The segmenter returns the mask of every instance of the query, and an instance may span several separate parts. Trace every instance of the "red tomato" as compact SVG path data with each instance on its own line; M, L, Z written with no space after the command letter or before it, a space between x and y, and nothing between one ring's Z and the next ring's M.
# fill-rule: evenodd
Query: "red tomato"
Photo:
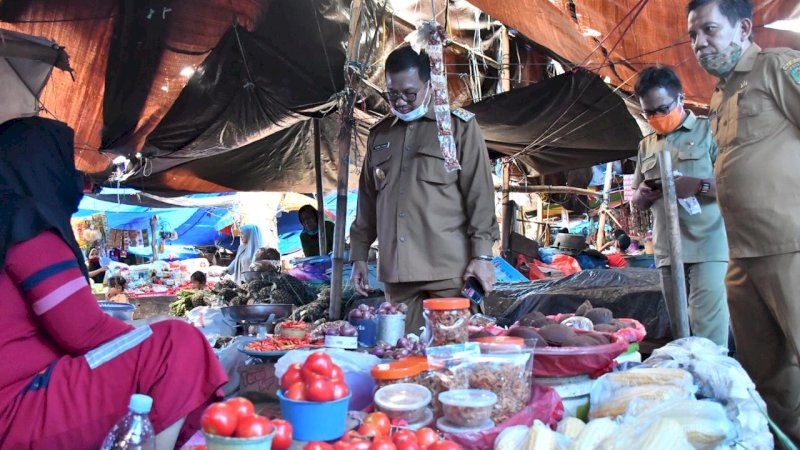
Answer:
M326 402L334 400L334 384L331 382L324 379L317 379L306 385L306 394L307 400L317 402Z
M415 442L407 442L405 443L396 445L397 450L421 450L420 446Z
M380 429L374 425L365 423L359 427L357 431L359 435L377 439L379 439L384 435Z
M358 432L354 430L349 430L351 431L346 432L344 436L340 439L343 441L348 442L355 439L359 439L361 436Z
M230 406L224 403L214 403L207 408L202 415L201 422L202 429L207 433L220 436L232 436L236 429L238 417L237 412Z
M333 383L334 391L333 390L334 401L345 397L349 394L349 389L347 385L342 381Z
M461 446L451 441L443 440L445 441L439 441L428 447L428 450L462 450Z
M375 440L369 450L397 450L397 448L393 442L389 438L385 439Z
M248 438L265 436L271 433L273 428L272 423L265 417L254 415L249 416L239 417L238 426L237 424L235 435L241 438Z
M404 429L396 432L393 436L393 442L398 448L405 445L412 443L418 447L418 443L417 438L415 433L409 430Z
M281 389L286 392L294 383L303 381L302 374L301 375L302 366L300 363L296 363L289 366L287 370L281 378L280 383Z
M417 440L422 450L426 450L430 446L439 440L439 436L436 431L430 428L426 427L420 429L415 432Z
M255 409L253 403L247 399L242 397L236 397L224 402L233 408L236 412L239 418L255 415Z
M334 450L334 446L324 442L309 442L304 448L304 450Z
M361 439L352 439L348 444L348 450L370 450L371 446L371 442L367 440Z
M290 386L288 390L284 392L284 396L289 399L297 401L306 401L305 389L305 385L302 381L298 381Z
M272 424L276 431L275 435L272 442L272 450L286 450L291 446L293 438L293 428L289 422L281 419L272 420Z
M304 372L304 378L305 376L305 371L309 371L313 373L327 378L331 378L332 370L334 364L329 356L323 352L315 352L308 356L303 366ZM308 383L311 380L305 379Z
M376 412L368 414L364 420L364 424L374 425L381 433L382 435L387 436L390 434L391 426L389 417L385 413L381 412Z
M331 375L329 376L330 380L336 382L340 381L344 381L344 375L342 369L337 365L333 364L331 370Z

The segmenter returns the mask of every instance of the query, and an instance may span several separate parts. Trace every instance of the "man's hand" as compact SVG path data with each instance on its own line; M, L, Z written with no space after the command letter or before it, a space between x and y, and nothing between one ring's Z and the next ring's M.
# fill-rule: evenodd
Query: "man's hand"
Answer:
M643 181L638 187L633 197L632 201L637 208L643 210L649 208L657 200L662 197L663 193L660 189L652 189Z
M372 289L369 285L368 274L368 266L366 261L354 261L352 265L351 280L355 291L362 296L368 296Z
M473 259L468 266L465 271L463 278L465 281L470 277L474 277L480 282L484 289L486 294L487 294L493 291L496 280L496 276L494 267L491 261L486 261L475 259Z
M694 196L698 193L702 183L702 179L698 178L682 176L676 176L674 180L676 191L676 196L679 198L686 198Z

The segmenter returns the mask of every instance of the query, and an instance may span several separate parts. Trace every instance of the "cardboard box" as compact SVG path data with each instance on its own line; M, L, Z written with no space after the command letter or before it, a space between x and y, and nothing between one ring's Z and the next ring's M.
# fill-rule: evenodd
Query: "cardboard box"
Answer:
M274 362L267 362L260 364L239 367L240 378L239 393L250 393L261 394L273 399L278 399L276 394L280 387L280 382L275 374Z

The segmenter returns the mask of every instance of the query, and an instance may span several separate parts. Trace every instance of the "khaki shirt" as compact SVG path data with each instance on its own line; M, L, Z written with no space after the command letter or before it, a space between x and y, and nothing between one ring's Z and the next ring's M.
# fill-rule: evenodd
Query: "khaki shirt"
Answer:
M684 176L709 179L714 177L714 162L717 158L718 148L711 133L709 119L695 116L690 110L685 120L678 128L667 136L649 135L640 142L634 185L638 187L643 180L661 179L660 165L658 161L658 153L662 151L665 145L669 146L672 158L673 170L680 172ZM728 262L728 247L723 220L716 200L710 196L697 195L701 208L701 213L691 216L682 206L678 205L682 252L684 263L715 262ZM653 232L654 250L658 267L671 265L669 257L669 234L664 200L662 196L651 207L654 220Z
M495 199L489 157L479 126L471 113L461 110L459 114L453 114L452 129L462 170L450 173L446 172L438 138L438 129L433 108L429 108L428 115L409 124L389 115L370 131L366 156L359 182L357 214L351 229L351 261L366 261L370 245L378 238L380 244L379 257L379 280L388 283L430 281L461 277L473 256L492 255L492 247L499 234L495 210Z
M718 199L727 227L731 258L759 257L800 251L800 121L800 51L784 48L763 49L752 43L731 74L718 84L710 104L713 132L721 150L715 167Z

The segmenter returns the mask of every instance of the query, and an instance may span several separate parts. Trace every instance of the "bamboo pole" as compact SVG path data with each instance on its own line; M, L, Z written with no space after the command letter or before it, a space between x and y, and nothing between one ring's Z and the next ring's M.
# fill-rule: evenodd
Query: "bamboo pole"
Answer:
M504 25L501 29L501 37L500 41L501 51L500 65L501 63L500 80L501 92L506 92L511 89L510 68L510 51L509 36L507 28Z
M519 193L545 193L556 194L560 193L565 194L571 194L598 197L603 194L592 190L566 186L538 185L540 186L511 186L509 189L510 192Z
M323 172L321 154L321 136L319 126L319 119L313 119L314 139L315 161L316 189L317 202L318 224L319 255L327 255L327 236L325 224L324 203L323 189L322 172Z
M671 280L667 280L673 285L671 298L665 298L670 320L673 340L689 336L690 332L688 320L688 306L683 257L682 252L680 227L679 222L677 198L672 166L672 157L669 145L665 145L663 151L658 153L663 193L663 201L667 223L670 253Z
M329 316L330 320L338 320L341 316L343 281L345 234L350 157L350 147L353 129L355 125L353 114L360 79L353 64L357 59L360 40L362 0L353 0L351 4L350 19L350 39L348 45L348 58L344 69L345 73L345 87L344 106L341 112L341 126L337 137L338 167L336 218L334 233L331 290Z

